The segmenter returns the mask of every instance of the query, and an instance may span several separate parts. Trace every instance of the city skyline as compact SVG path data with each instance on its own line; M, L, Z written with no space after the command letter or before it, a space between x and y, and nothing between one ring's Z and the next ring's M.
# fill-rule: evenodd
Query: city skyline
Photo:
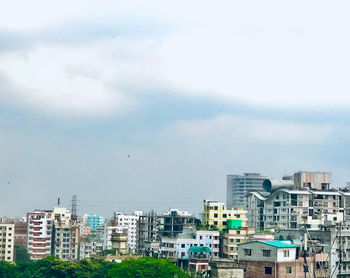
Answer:
M13 1L0 10L0 167L0 215L22 216L36 208L46 209L56 205L58 196L69 209L72 195L78 194L78 211L111 216L114 211L155 210L161 211L173 208L200 212L204 198L226 202L226 176L254 171L271 178L278 178L302 170L332 172L332 187L343 187L349 180L349 121L350 87L347 81L350 39L346 36L350 20L347 14L349 3L342 1L342 7L322 1L282 3L276 1L266 2L241 3L223 2L220 6L204 1L168 3L158 1L102 2L98 4L84 1L51 3L40 1L25 3Z

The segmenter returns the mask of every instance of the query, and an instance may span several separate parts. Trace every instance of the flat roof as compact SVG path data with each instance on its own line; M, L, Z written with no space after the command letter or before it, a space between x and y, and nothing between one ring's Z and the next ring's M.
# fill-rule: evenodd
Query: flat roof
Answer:
M287 243L288 242L277 240L272 240L270 241L253 241L240 244L238 245L243 245L253 243L260 243L264 244L277 248L295 248L299 247L299 246Z

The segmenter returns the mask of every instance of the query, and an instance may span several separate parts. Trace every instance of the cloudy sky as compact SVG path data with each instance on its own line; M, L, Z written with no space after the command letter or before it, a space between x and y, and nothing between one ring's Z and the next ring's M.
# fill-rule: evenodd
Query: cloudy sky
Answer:
M0 10L0 215L24 215L26 211L38 208L51 208L60 195L63 204L69 205L72 194L78 194L78 213L96 213L111 217L113 211L181 209L200 211L203 199L226 200L226 175L252 171L276 178L301 170L333 171L333 186L343 186L349 181L350 133L350 35L349 1L307 1L102 1L34 1L8 1Z

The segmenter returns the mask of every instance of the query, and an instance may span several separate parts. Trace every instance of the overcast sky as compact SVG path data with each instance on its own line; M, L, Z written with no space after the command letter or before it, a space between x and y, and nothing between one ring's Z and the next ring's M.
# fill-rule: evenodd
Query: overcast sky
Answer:
M350 128L350 35L349 1L307 1L102 1L85 1L7 1L0 10L0 215L21 215L36 208L51 209L60 195L63 205L69 205L73 194L78 194L78 213L96 213L109 217L115 211L131 212L136 209L162 211L171 207L201 212L203 199L226 201L226 175L254 171L275 178L300 170L333 171L333 186L340 187L350 180Z

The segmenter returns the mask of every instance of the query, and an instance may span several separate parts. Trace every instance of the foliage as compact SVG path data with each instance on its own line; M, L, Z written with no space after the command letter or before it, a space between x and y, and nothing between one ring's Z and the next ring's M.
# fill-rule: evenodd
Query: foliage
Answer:
M15 261L16 263L25 262L31 262L30 257L27 251L26 247L20 245L16 245L14 248L15 257Z
M189 275L173 264L170 260L162 259L158 259L146 257L136 259L130 259L122 261L120 264L116 264L109 272L110 277L117 278L165 278L171 278L175 277L180 278L185 278L190 277Z
M187 278L189 276L179 268L167 260L148 258L132 259L126 260L121 263L108 262L101 260L88 260L84 259L79 262L73 262L63 261L55 257L51 256L44 259L31 262L20 262L17 264L12 264L4 261L0 261L0 278L81 278L100 278L137 277L142 278L142 277Z

